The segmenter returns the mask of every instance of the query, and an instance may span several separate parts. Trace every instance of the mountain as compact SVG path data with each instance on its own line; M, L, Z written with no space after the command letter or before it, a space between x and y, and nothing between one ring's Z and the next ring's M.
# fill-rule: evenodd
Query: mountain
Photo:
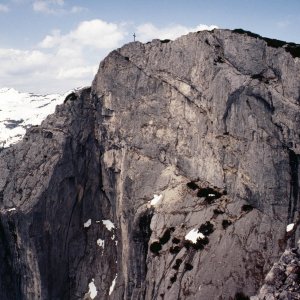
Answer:
M54 113L56 105L61 104L66 96L57 94L49 95L38 95L31 93L22 93L10 88L0 88L0 147L7 147L21 140L26 132L26 129L33 125L39 125L45 119L47 115Z
M112 52L102 61L91 87L73 92L40 126L29 128L21 142L0 152L0 254L0 299L165 299L201 299L264 299L265 284L269 284L267 292L270 299L298 299L297 289L282 288L289 282L285 277L294 274L292 284L299 285L299 269L295 268L291 271L292 262L298 263L297 243L299 239L300 65L296 45L274 43L244 31L215 30L188 34L174 41L156 40L145 44L134 42ZM275 280L273 274L279 274L280 284ZM278 261L281 273L275 267Z

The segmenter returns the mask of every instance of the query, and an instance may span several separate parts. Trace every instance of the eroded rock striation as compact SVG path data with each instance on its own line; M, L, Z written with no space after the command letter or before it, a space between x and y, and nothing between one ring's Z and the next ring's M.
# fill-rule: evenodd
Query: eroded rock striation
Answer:
M155 41L145 44L134 42L112 52L102 62L91 87L76 92L39 126L30 128L22 142L2 151L0 155L0 299L9 299L244 299L257 294L268 272L287 247L294 247L299 237L299 225L300 85L300 60L282 47L269 47L264 39L226 30L215 30L189 34L174 41ZM286 225L295 223L293 230L286 232Z

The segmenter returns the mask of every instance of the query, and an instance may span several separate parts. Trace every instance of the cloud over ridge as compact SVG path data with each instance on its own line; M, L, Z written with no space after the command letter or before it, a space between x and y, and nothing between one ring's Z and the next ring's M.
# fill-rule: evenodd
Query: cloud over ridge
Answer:
M0 48L0 80L4 87L12 87L26 91L41 92L50 93L64 92L69 89L90 84L97 70L100 61L113 49L119 47L126 42L132 41L132 33L136 32L138 41L145 42L155 38L164 39L174 39L191 31L208 30L218 27L214 25L205 25L201 24L194 27L188 27L178 24L169 25L164 27L158 27L151 23L147 23L136 25L129 23L121 23L107 22L100 19L84 20L79 23L72 29L68 32L63 32L58 29L53 30L49 33L31 49L27 50ZM64 0L35 0L34 2L39 4L39 9L50 9L64 6Z
M1 4L0 5L0 13L3 12L8 12L9 11L9 7L7 5Z
M214 25L210 25L200 24L195 27L188 27L178 24L169 25L161 28L157 27L151 23L146 23L137 27L137 33L139 37L140 35L140 40L144 42L155 38L164 39L169 39L173 40L181 36L190 33L188 32L193 32L205 30L212 30L216 28L218 28L218 26Z

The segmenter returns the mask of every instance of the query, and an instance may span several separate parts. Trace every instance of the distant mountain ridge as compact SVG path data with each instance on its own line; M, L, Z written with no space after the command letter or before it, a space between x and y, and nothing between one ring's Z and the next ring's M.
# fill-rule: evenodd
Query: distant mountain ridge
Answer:
M56 105L61 104L69 92L63 95L59 94L53 94L45 95L20 92L12 88L0 88L0 148L7 147L21 140L25 133L27 128L33 125L39 125L48 115L54 113Z

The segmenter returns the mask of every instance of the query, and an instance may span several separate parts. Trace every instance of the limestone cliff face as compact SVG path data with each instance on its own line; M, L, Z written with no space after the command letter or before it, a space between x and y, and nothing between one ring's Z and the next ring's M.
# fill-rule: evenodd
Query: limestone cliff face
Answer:
M39 126L30 129L22 142L0 153L0 221L0 299L231 299L245 299L256 294L273 264L288 246L293 246L299 238L298 221L299 198L300 112L300 59L294 57L283 47L269 47L262 39L226 30L188 34L173 42L156 40L146 44L135 42L113 52L102 62L91 87L75 93ZM192 231L199 239L194 243L186 235ZM286 226L295 222L294 230L287 233Z

